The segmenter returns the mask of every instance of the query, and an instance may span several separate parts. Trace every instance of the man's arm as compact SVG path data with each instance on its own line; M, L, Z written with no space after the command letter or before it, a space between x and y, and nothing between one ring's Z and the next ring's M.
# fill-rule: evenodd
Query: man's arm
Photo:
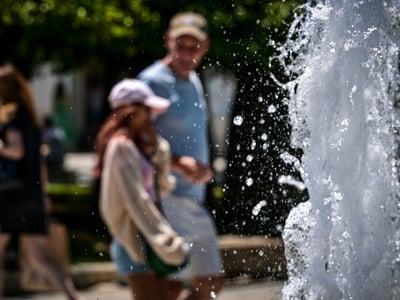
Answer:
M185 177L190 181L197 184L206 183L212 179L213 175L212 169L208 165L204 164L189 156L179 156L172 154L172 169Z

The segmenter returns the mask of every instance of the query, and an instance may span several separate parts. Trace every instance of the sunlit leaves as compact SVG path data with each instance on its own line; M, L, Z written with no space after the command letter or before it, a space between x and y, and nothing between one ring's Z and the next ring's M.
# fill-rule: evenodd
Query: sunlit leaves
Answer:
M66 1L58 0L1 0L0 5L0 38L5 41L12 40L0 53L0 60L22 61L36 63L46 60L53 60L65 68L81 66L97 57L103 60L110 56L117 55L127 58L131 58L140 53L156 54L162 51L162 36L170 17L178 11L187 10L197 11L205 15L209 21L212 46L208 58L217 60L220 65L232 65L238 61L254 61L265 65L271 52L267 44L268 39L278 39L294 7L304 1L297 0L285 1L278 0L274 1L251 0L227 2L223 1L207 1L197 2L180 0L163 2L148 0L73 0Z
M133 48L132 41L139 38L149 30L158 25L159 13L144 7L141 1L137 0L126 1L86 0L72 1L50 0L35 1L31 0L24 1L2 0L0 4L0 38L4 41L12 39L14 43L6 43L0 51L0 60L29 62L34 64L49 60L54 61L64 68L79 67L92 58L111 55L115 53L131 56L140 51L139 46Z

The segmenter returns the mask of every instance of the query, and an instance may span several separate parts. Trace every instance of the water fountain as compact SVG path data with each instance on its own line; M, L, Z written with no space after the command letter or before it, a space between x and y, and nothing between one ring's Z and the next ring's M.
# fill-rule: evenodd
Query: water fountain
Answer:
M310 1L298 10L298 14L291 27L287 43L282 46L279 58L293 80L284 85L290 93L288 103L293 129L292 144L305 150L299 167L311 198L293 209L287 220L283 234L285 243L289 277L282 291L284 299L398 299L400 257L398 159L397 139L400 119L397 115L396 103L400 95L399 87L400 2L380 0L326 0L322 1Z

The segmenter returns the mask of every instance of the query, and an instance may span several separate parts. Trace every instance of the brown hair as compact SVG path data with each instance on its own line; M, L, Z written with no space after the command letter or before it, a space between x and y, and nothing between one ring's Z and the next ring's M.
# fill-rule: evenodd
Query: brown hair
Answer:
M106 149L108 143L113 136L118 132L124 134L133 141L140 151L144 148L143 142L139 137L138 133L143 130L148 129L154 128L152 124L147 124L143 127L139 128L132 128L130 120L135 117L136 111L137 113L139 107L143 107L143 104L130 104L132 105L123 106L117 109L110 113L110 114L102 126L96 138L96 151L98 158L97 163L93 170L94 175L100 177L103 166L104 156ZM153 138L155 141L155 129ZM148 132L152 132L151 130Z
M40 122L39 117L36 111L34 99L31 89L27 80L17 68L10 64L6 64L0 67L0 102L4 104L15 103L19 106L24 107L28 112L34 124L39 126Z

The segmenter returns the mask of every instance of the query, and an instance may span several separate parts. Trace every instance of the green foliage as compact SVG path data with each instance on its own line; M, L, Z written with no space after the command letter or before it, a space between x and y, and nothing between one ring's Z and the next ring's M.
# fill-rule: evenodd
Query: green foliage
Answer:
M53 61L60 70L88 66L113 65L117 68L128 68L125 62L145 59L148 62L163 54L162 38L170 17L178 11L191 10L202 13L209 19L212 42L212 47L209 56L210 63L216 63L233 68L238 62L245 60L255 61L265 66L272 51L268 43L269 38L281 39L288 20L291 18L293 8L303 1L298 0L278 1L257 1L253 0L237 1L206 1L198 2L179 0L175 1L133 0L2 0L0 4L0 37L2 44L0 51L0 61L8 61L16 64L28 74L34 65L46 61Z
M274 51L273 47L268 43L271 39L279 42L283 40L288 21L292 18L292 9L299 4L299 1L253 1L249 0L238 3L234 3L229 7L217 7L209 17L213 23L213 29L212 34L214 43L212 50L212 54L220 59L224 64L236 69L238 63L243 64L245 61L251 64L260 64L267 68L269 58Z
M46 61L53 61L62 70L100 63L109 57L120 55L131 57L135 56L140 48L131 45L140 43L135 43L151 32L156 30L160 15L143 6L140 0L124 1L87 0L73 1L50 0L34 1L20 1L2 0L0 4L0 37L3 42L0 59L4 61L9 61L19 64L22 69L29 72L35 64Z

